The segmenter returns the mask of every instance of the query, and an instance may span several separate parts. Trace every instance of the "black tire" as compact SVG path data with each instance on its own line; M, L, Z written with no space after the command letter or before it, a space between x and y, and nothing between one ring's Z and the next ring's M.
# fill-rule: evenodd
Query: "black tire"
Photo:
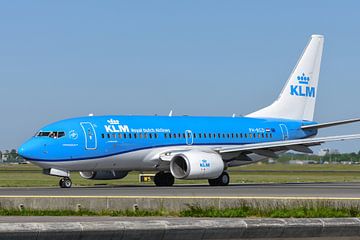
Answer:
M223 172L218 178L214 179L208 179L208 181L210 186L225 186L229 185L230 179L230 177L228 173L227 172Z
M172 186L174 184L175 180L173 176L170 172L164 173L166 172L159 172L155 175L154 180L154 182L156 186Z
M70 178L62 178L61 180L60 178L59 184L61 188L71 188L72 184L72 182Z
M229 185L230 181L230 177L228 173L227 172L223 172L220 176L219 178L219 182L220 186L225 186Z
M210 186L218 186L218 183L217 179L208 179L208 182Z
M59 181L59 185L62 189L64 184L64 180L62 177Z

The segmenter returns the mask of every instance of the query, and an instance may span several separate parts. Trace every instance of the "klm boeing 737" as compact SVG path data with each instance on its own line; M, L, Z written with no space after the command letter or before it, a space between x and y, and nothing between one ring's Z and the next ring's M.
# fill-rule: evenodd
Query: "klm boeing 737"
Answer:
M18 153L25 159L41 167L45 174L61 177L59 184L61 188L69 188L73 185L70 176L70 172L79 171L82 177L88 179L120 179L126 177L129 171L157 171L154 181L157 186L172 186L175 179L208 179L209 184L213 186L224 186L229 184L230 178L226 170L230 167L253 163L268 158L275 158L280 153L290 150L306 153L312 153L310 147L327 142L354 139L360 139L360 134L325 137L315 137L319 129L337 125L360 121L360 118L326 123L318 123L313 121L324 38L320 35L312 35L309 42L276 101L264 108L243 117L202 117L180 116L139 116L91 116L69 119L56 122L42 128L29 140L19 147Z

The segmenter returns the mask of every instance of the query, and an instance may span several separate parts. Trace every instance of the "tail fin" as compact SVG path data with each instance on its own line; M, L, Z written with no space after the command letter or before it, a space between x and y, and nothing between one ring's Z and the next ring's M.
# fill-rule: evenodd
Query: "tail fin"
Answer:
M277 100L269 106L247 115L248 117L261 118L281 118L299 120L305 120L312 121L313 119L317 94L317 89L319 77L321 59L322 55L324 39L323 35L312 35L308 44L286 83Z

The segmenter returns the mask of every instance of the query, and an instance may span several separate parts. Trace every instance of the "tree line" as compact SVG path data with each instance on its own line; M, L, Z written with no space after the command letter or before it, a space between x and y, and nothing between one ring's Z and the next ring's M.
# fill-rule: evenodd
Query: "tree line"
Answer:
M7 150L1 151L0 149L0 162L4 163L21 162L25 161L22 157L18 155L16 149L10 149L12 150Z

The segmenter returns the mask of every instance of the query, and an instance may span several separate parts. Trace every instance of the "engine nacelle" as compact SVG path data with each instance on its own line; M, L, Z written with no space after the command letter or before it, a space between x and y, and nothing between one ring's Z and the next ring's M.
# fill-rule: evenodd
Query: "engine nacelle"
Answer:
M127 176L128 172L129 171L115 171L101 170L99 171L89 171L79 172L81 177L86 178L84 179L101 180L121 179Z
M220 155L214 152L206 152L194 150L192 151L184 152L176 155L171 159L170 166L170 170L172 174L175 178L182 179L213 179L219 177L224 170L224 163Z

